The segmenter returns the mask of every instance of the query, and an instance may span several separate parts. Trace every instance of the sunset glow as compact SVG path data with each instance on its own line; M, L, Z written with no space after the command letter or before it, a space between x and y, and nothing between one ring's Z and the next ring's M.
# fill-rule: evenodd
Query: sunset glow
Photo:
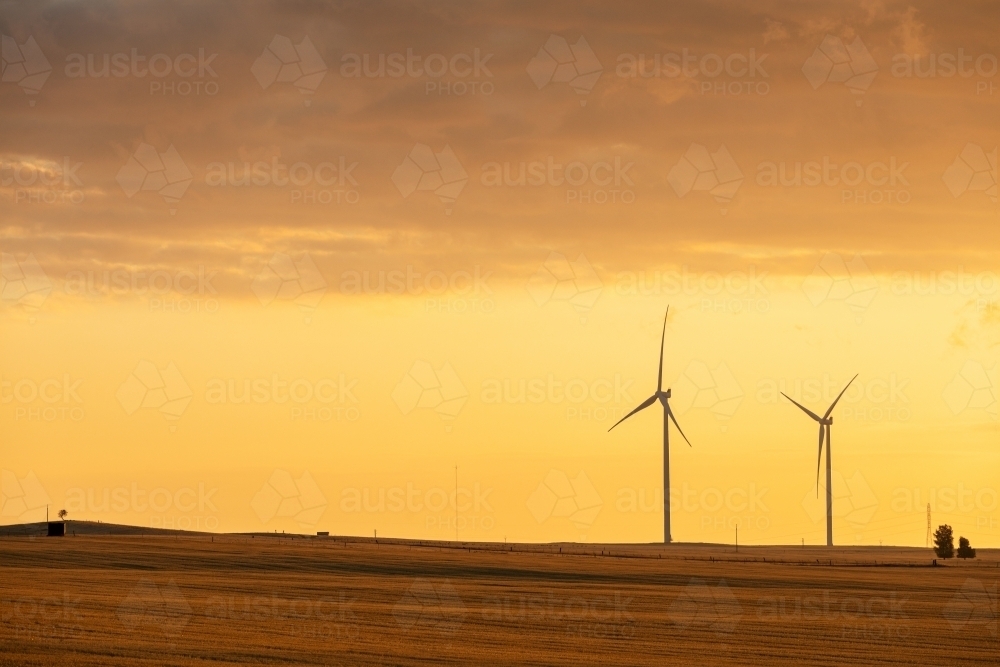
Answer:
M662 321L668 305L663 372L674 412L692 447L671 432L672 533L680 541L746 544L825 545L824 490L816 491L816 426L780 393L820 413L859 374L833 414L834 533L836 544L925 546L928 513L981 547L1000 547L997 363L1000 340L996 7L883 2L824 7L815 3L579 5L347 5L190 3L111 11L104 3L0 4L4 64L0 142L0 391L2 524L42 521L64 507L72 519L218 532L282 532L499 542L662 542L662 415L651 409L607 429L655 391Z

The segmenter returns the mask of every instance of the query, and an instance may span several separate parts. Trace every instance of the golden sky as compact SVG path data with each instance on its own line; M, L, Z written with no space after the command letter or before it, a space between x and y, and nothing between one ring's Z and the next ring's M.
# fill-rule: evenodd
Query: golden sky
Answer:
M816 499L814 423L779 395L781 390L821 413L855 372L860 376L833 413L836 543L923 545L927 510L978 546L1000 546L1000 452L997 423L1000 280L997 194L998 88L995 5L944 6L927 2L700 4L434 4L208 3L134 7L119 2L0 3L4 69L0 89L0 350L2 524L39 519L47 504L78 519L229 531L268 530L454 539L483 540L659 541L662 536L661 413L651 408L607 434L610 425L655 391L660 326L669 303L664 372L678 419L694 446L672 439L673 538L688 541L740 541L819 544L824 540L823 508Z

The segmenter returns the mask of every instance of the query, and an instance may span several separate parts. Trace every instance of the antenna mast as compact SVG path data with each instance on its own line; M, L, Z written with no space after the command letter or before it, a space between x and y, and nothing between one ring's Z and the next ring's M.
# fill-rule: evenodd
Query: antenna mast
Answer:
M931 506L929 502L927 505L927 526L925 542L925 547L929 547L931 541L932 535L932 531L931 510Z

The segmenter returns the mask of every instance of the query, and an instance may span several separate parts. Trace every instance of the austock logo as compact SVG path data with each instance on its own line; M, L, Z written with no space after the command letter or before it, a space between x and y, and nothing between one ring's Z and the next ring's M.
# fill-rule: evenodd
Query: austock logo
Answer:
M539 404L544 403L561 404L567 402L571 404L580 404L588 402L599 404L624 404L630 406L633 402L630 391L633 380L623 380L622 376L616 373L612 376L598 378L590 381L579 378L566 380L558 379L550 373L547 378L538 377L528 378L490 378L482 381L480 399L485 404Z
M72 161L67 155L60 160L18 155L0 157L0 185L6 187L13 186L13 198L15 204L45 204L49 205L64 204L82 204L86 197L84 185L77 173L84 163Z
M998 178L997 157L997 147L988 153L979 145L968 143L943 174L942 179L953 196L957 198L967 192L983 191L993 203L997 204L997 182Z
M896 640L909 638L912 632L909 615L906 609L909 599L892 591L885 595L862 597L855 596L839 597L831 590L822 590L820 594L805 596L766 596L758 599L756 613L757 619L769 622L780 621L785 622L820 621L835 622L841 626L841 639L881 641L891 638Z
M39 309L52 290L53 285L35 258L33 254L28 254L23 260L18 261L14 254L2 253L0 257L0 300L11 302L33 310Z
M981 362L970 359L966 361L962 368L945 388L942 395L953 415L958 415L968 410L983 410L995 421L998 416L997 387L997 364L987 368Z
M730 53L724 58L720 54L710 53L700 56L690 53L689 49L685 48L679 52L647 54L624 53L617 57L616 76L624 78L654 78L700 80L698 88L701 95L709 94L732 96L753 94L761 96L770 93L770 86L766 80L769 76L762 66L768 54L757 55L755 48L750 48L747 55L740 53Z
M85 416L84 402L78 391L83 379L74 379L66 372L62 377L50 377L39 380L24 377L12 379L4 379L0 375L0 404L6 405L13 404L14 421L45 422L63 422L67 421L80 422Z
M405 486L375 487L348 487L341 490L339 509L342 513L402 514L421 515L424 520L423 527L428 530L446 531L449 535L455 535L456 530L491 530L496 526L495 511L489 499L494 489L490 487L483 488L477 481L473 485L447 489L441 487L419 488L410 481Z
M422 631L433 630L443 635L452 635L461 627L467 614L467 609L453 584L447 579L437 582L417 577L402 597L393 607L393 616L400 627L406 631Z
M252 281L251 289L264 307L275 301L290 301L297 305L305 317L305 322L309 325L313 313L326 293L328 284L307 252L295 259L287 254L276 252Z
M744 392L727 365L723 361L713 370L705 362L696 360L690 362L682 375L671 385L675 394L673 408L679 416L694 408L708 409L721 423L722 431L726 430L726 423L735 413L743 400Z
M15 519L20 522L25 523L44 521L46 517L46 508L51 502L48 495L33 471L29 471L25 477L19 479L13 471L3 469L0 473L0 516Z
M854 94L860 98L855 101L858 107L863 103L860 97L870 86L878 71L878 66L859 36L855 36L854 40L847 44L840 38L827 34L819 46L803 65L802 71L814 90L826 83L842 83Z
M979 580L968 577L946 606L943 612L943 616L948 622L953 631L957 631L972 628L983 628L992 638L997 638L1000 630L1000 609L998 609L998 583L986 584Z
M135 481L129 486L122 485L111 488L75 487L66 490L62 506L72 515L102 515L106 518L108 514L132 514L145 515L143 523L152 527L185 530L219 530L218 508L212 499L219 490L214 487L208 488L203 481L194 486L183 486L175 488L160 486L149 489L142 487ZM113 517L111 523L122 522L121 517Z
M267 523L276 518L291 518L304 527L312 527L318 523L328 505L327 500L307 470L296 480L287 470L276 469L268 480L255 495L251 501L251 507L262 523Z
M763 500L770 489L764 487L759 489L753 481L744 486L735 486L725 489L710 487L701 489L693 488L685 480L678 489L676 483L670 492L671 512L681 511L698 516L701 530L731 531L735 528L765 531L771 527L770 510ZM615 508L618 513L663 513L663 488L654 489L625 487L619 489L616 495Z
M907 421L911 418L910 399L906 392L911 379L892 373L886 376L867 376L862 380L855 380L843 395L838 412L838 419L869 422L894 421ZM828 373L819 377L793 378L762 378L756 383L755 394L757 402L763 404L784 403L783 392L799 402L810 403L820 402L829 403L836 398L845 380L834 381Z
M879 284L861 256L856 254L851 260L845 261L841 255L834 253L826 253L803 283L802 288L812 305L817 307L827 301L844 301L855 314L856 323L860 324L863 320L863 315L879 291Z
M119 171L116 178L124 193L130 199L140 191L154 191L160 194L165 202L172 206L182 198L193 179L193 175L179 155L173 144L170 144L165 152L159 153L155 147L146 143L141 143L136 151ZM171 214L176 212L176 208L171 208Z
M567 518L575 527L582 530L591 527L603 506L603 500L585 473L581 470L573 480L563 471L550 470L543 481L539 483L526 502L527 507L536 521L540 524L553 517Z
M13 599L0 595L0 621L4 625L5 639L38 642L56 642L79 638L85 635L84 619L80 612L80 599L65 592L44 597L21 596Z
M542 306L551 301L567 301L580 315L581 323L586 323L586 316L595 305L603 290L603 283L594 268L582 253L574 261L570 261L566 256L552 251L546 260L530 278L527 284L527 291L538 306Z
M670 606L668 612L668 617L683 630L709 630L719 638L723 638L735 631L743 615L742 607L724 580L720 580L715 586L710 586L707 581L693 577Z
M212 378L206 383L205 399L208 404L261 404L270 403L283 404L287 403L306 404L315 401L322 404L341 403L357 403L358 399L354 393L354 388L358 382L357 378L349 380L343 372L336 377L325 377L315 380L300 377L286 380L276 373L269 377L245 378Z
M495 86L488 79L494 77L487 65L495 54L489 53L484 55L478 47L471 53L457 53L449 57L439 53L424 55L414 53L413 48L407 48L405 55L401 52L372 54L346 53L341 58L340 75L346 78L403 78L429 78L425 85L425 95L431 94L460 96L470 94L492 95ZM442 81L446 75L458 81Z
M495 310L496 304L492 297L494 293L488 282L493 271L485 271L477 264L470 270L457 270L446 272L440 270L418 271L410 263L404 267L390 270L347 270L340 273L339 292L343 295L395 295L424 296L425 311L446 314L488 313Z
M199 48L197 54L183 53L173 56L163 53L158 53L148 57L140 54L138 48L132 48L130 52L96 54L71 53L66 58L64 72L67 78L118 78L133 77L142 79L151 75L150 95L216 95L219 91L219 85L214 79L219 78L211 64L219 53L206 54L205 48Z
M126 413L130 415L141 409L157 409L169 422L176 422L184 412L194 394L172 361L164 369L158 369L154 363L143 359L116 392L116 396ZM172 425L171 430L175 430L176 426Z
M630 608L634 599L617 590L612 594L585 595L555 596L550 590L547 594L533 591L501 594L482 600L482 619L492 624L502 624L508 628L531 628L536 631L543 626L559 626L567 637L598 639L634 639L638 624Z
M279 625L283 636L310 641L323 640L360 640L363 630L352 608L357 599L349 596L343 591L328 595L311 592L298 597L283 597L273 592L268 595L212 595L206 599L203 613L205 619L232 624L266 624L272 629Z
M457 417L468 398L469 394L450 363L446 362L440 369L435 370L430 363L422 360L414 363L409 371L397 384L392 393L392 398L405 416L416 409L432 409L444 420L451 421Z
M731 271L724 273L713 271L692 272L685 264L680 269L662 270L620 271L616 276L615 293L620 296L668 296L697 297L701 312L724 313L767 313L771 306L767 284L768 273L751 264L746 271Z
M217 271L208 270L201 264L196 270L181 269L169 270L152 267L141 267L96 271L71 270L65 274L62 292L75 297L99 298L135 296L144 298L150 310L175 313L218 312L220 306L217 290L213 284Z
M478 481L471 488L461 487L449 491L441 487L432 487L426 490L415 488L412 482L408 482L405 487L399 486L360 489L355 487L341 489L340 511L347 513L358 513L362 512L377 513L385 512L398 513L407 512L411 513L432 512L438 513L457 509L463 513L471 511L476 514L484 512L494 513L494 509L489 502L489 497L494 490L490 487L483 489Z
M838 470L832 470L833 517L844 519L854 526L859 528L869 523L879 507L879 502L860 470L856 470L852 477L847 480ZM814 525L822 521L826 518L826 490L824 473L821 473L819 491L815 487L806 492L800 504Z
M539 90L551 83L566 83L581 96L590 93L604 70L585 38L581 35L575 44L570 45L566 39L559 35L551 34L548 39L528 65L527 72L534 83ZM586 105L586 100L580 100L581 107Z
M994 53L966 54L965 49L960 47L954 52L916 54L898 53L892 57L891 76L898 78L907 78L930 79L959 77L967 80L974 77L976 95L993 95L996 89L993 79L998 71L998 59Z
M187 599L172 578L165 584L158 584L149 578L142 578L131 590L118 606L116 615L119 621L130 631L143 631L152 628L158 629L164 636L171 638L180 634L188 624L192 615L192 609Z
M265 90L275 83L291 83L302 95L311 95L315 93L327 72L327 66L309 37L305 36L299 44L294 44L287 36L275 35L271 42L254 62L251 68L252 73L260 85ZM305 99L304 106L310 106L310 100Z
M1000 505L1000 494L996 489L988 486L967 488L964 483L960 482L953 486L933 487L928 489L900 487L893 490L890 505L892 511L899 514L921 513L926 505L930 505L932 512L940 512L949 516L974 521L976 530L994 530L997 526L997 519L994 513Z
M541 187L564 188L566 204L634 204L636 198L635 183L629 173L636 163L624 160L619 154L611 159L588 161L576 160L566 163L556 161L555 157L550 155L544 160L522 161L517 163L492 161L482 164L479 182L485 187Z
M207 165L204 183L212 187L265 187L284 188L292 186L289 192L289 202L293 204L319 204L326 205L355 204L360 201L358 183L352 174L359 162L348 163L346 156L340 155L337 162L327 161L312 163L299 161L289 164L282 162L278 156L273 156L271 160L212 162Z
M404 199L417 191L432 191L446 207L446 214L451 215L453 205L468 181L468 174L449 145L445 145L441 152L435 153L429 145L417 143L393 173L391 179Z
M854 205L909 204L912 200L910 185L905 173L910 163L891 156L886 160L877 160L863 163L854 159L841 163L834 162L828 155L819 160L795 161L765 161L758 164L755 180L757 186L791 188L840 187L840 203Z
M7 83L16 83L28 95L37 95L40 91L52 70L51 65L33 37L29 36L23 44L19 45L13 37L2 35L0 39L0 81ZM29 102L29 106L34 106L35 102L32 98Z
M666 178L678 197L683 197L693 191L710 193L717 203L724 204L731 202L744 179L744 175L730 154L725 145L721 145L713 154L702 144L692 143L684 155L670 170ZM725 215L726 209L720 209Z

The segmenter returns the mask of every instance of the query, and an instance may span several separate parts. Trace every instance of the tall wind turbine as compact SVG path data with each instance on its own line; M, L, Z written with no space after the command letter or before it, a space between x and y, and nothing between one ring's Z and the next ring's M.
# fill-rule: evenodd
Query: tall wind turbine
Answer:
M831 442L831 433L833 421L831 415L837 403L857 376L857 373L848 383L829 407L822 418L800 404L783 392L782 394L819 424L818 455L816 480L817 484L817 498L819 490L819 475L823 452L824 436L826 443L826 505L827 527L827 546L833 546L833 531L832 527L833 509L832 481Z
M671 396L670 387L664 392L662 388L663 354L666 321L669 310L669 306L665 315L661 343L660 359L658 369L658 380L656 392L650 397L611 427L608 432L636 413L650 406L659 401L663 408L663 464L664 488L663 492L664 514L664 544L671 543L670 518L670 504L669 445L669 421L673 421L674 425L690 447L691 445L676 420L672 411L669 406L668 400Z

